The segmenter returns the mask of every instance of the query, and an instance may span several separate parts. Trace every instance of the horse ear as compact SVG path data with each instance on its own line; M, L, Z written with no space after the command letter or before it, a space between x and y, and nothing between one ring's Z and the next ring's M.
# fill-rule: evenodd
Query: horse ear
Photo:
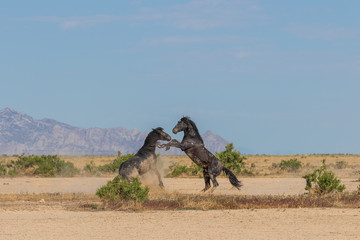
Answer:
M152 128L152 130L157 132L157 133L161 134L162 130L161 128L154 128L156 129Z

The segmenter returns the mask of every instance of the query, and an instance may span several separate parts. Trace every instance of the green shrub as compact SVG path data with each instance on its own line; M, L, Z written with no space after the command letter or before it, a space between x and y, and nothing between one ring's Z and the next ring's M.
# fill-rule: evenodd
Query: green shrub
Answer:
M336 162L334 167L337 169L345 169L348 165L349 164L345 161L338 161Z
M69 162L62 161L65 162L61 165L60 169L61 170L56 173L57 176L68 177L72 177L78 174L79 174L79 169L76 168L73 163Z
M244 168L241 173L243 175L254 176L255 175L253 171L251 170L246 169Z
M11 177L13 177L17 175L17 173L15 169L13 168L8 170L8 175Z
M244 159L245 161L246 157L242 155L239 151L235 150L234 149L233 143L230 143L225 146L225 150L219 153L215 153L215 155L221 162L223 166L235 172L235 174L240 174L245 164Z
M84 168L82 169L88 174L89 174L93 175L97 173L98 169L99 168L95 165L94 161L89 162L91 163L86 164Z
M302 166L302 162L297 160L296 158L292 158L294 159L286 160L282 160L278 166L280 169L286 171L291 172L295 172L301 168Z
M108 181L106 185L101 187L96 191L96 195L105 200L131 200L139 202L145 201L148 197L149 187L141 187L141 182L136 178L132 178L131 183L126 180L121 181L120 176L116 176L112 181Z
M325 163L325 159L323 160L322 161L322 166L314 171L313 173L310 173L303 176L306 180L306 185L305 189L310 191L312 188L316 194L321 195L334 192L341 192L345 189L345 185L340 184L341 180L337 179L334 173L326 170L327 168Z
M118 154L116 159L114 159L111 163L100 166L97 167L98 171L103 172L111 173L115 172L119 170L121 164L126 161L128 160L136 154L130 154L122 155L120 151L118 151Z
M170 171L166 176L167 177L177 177L183 174L189 174L191 171L191 169L185 165L181 165L177 163L175 163L169 167Z
M0 176L2 176L6 175L7 172L6 165L4 165L0 163Z
M26 175L37 175L46 177L55 176L55 175L69 177L73 176L80 171L74 167L73 163L64 161L60 159L57 155L40 155L42 156L32 155L26 156L23 154L17 157L19 158L15 161L11 161L8 167L11 168L11 174L9 169L9 175L14 175L21 172Z
M202 176L202 168L197 165L194 163L192 163L190 167L189 167L185 165L181 165L177 163L173 163L169 168L170 172L165 176L168 177L178 177L182 175L191 176Z
M203 171L203 168L202 168L194 163L192 163L190 167L191 174L194 176L199 175L197 176L202 177L203 173L202 175Z

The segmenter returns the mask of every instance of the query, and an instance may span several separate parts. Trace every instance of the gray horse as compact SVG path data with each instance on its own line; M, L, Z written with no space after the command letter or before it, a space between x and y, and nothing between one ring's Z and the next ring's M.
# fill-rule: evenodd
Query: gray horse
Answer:
M137 177L142 175L150 171L154 172L157 175L160 187L164 187L160 174L156 167L156 160L157 160L155 152L157 141L162 140L170 141L171 137L162 130L164 129L159 127L152 130L147 136L145 140L144 144L140 149L133 157L126 161L122 163L119 169L119 175L124 179L130 182L132 177Z
M205 192L211 187L210 180L212 181L213 185L212 191L219 185L216 178L223 170L227 176L228 176L231 184L239 190L242 185L240 181L236 177L230 170L222 166L220 161L210 152L205 148L204 143L194 122L187 117L183 117L178 121L177 125L173 128L172 132L175 134L182 131L184 132L184 136L181 143L175 139L170 142L166 144L162 144L157 147L162 148L166 147L166 151L171 147L175 147L179 148L187 154L192 161L203 169L203 175L205 183L205 188L202 190Z

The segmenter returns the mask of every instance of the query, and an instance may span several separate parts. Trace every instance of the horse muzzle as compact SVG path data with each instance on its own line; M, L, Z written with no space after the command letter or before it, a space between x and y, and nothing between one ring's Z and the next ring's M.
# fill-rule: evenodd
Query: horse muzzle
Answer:
M173 128L172 132L175 134L176 134L180 131L176 128Z

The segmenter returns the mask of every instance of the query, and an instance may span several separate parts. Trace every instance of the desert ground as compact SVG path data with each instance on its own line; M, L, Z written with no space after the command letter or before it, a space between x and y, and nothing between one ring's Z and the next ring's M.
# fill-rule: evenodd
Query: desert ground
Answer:
M138 239L360 239L359 223L360 219L360 206L351 208L287 208L220 210L194 210L190 209L176 210L136 211L116 211L105 209L92 209L91 204L102 204L95 194L96 189L105 184L116 175L93 177L80 176L69 178L42 178L32 177L0 178L0 240L15 239ZM228 180L222 177L218 179L220 186L212 193L199 193L203 186L203 180L197 177L187 178L164 178L165 191L170 193L201 194L206 196L217 195L245 195L252 196L275 195L300 195L305 194L305 180L301 177L301 173L286 173L272 172L272 163L277 163L284 159L289 159L295 156L253 156L247 160L248 166L253 162L254 170L259 173L254 177L238 176L243 184L241 191L232 188ZM356 190L359 184L357 180L360 161L359 156L333 155L329 156L298 156L306 165L307 161L312 165L319 166L321 159L326 158L329 164L343 161L347 163L346 167L339 169L333 169L341 179L347 191L351 192ZM113 156L93 157L75 157L67 156L67 160L71 160L80 168L91 160L102 164L110 161ZM151 186L151 191L157 191L156 182L151 176L145 176L142 180L147 185ZM164 160L166 166L172 161L189 162L186 157L173 157ZM51 198L47 194L53 194Z

